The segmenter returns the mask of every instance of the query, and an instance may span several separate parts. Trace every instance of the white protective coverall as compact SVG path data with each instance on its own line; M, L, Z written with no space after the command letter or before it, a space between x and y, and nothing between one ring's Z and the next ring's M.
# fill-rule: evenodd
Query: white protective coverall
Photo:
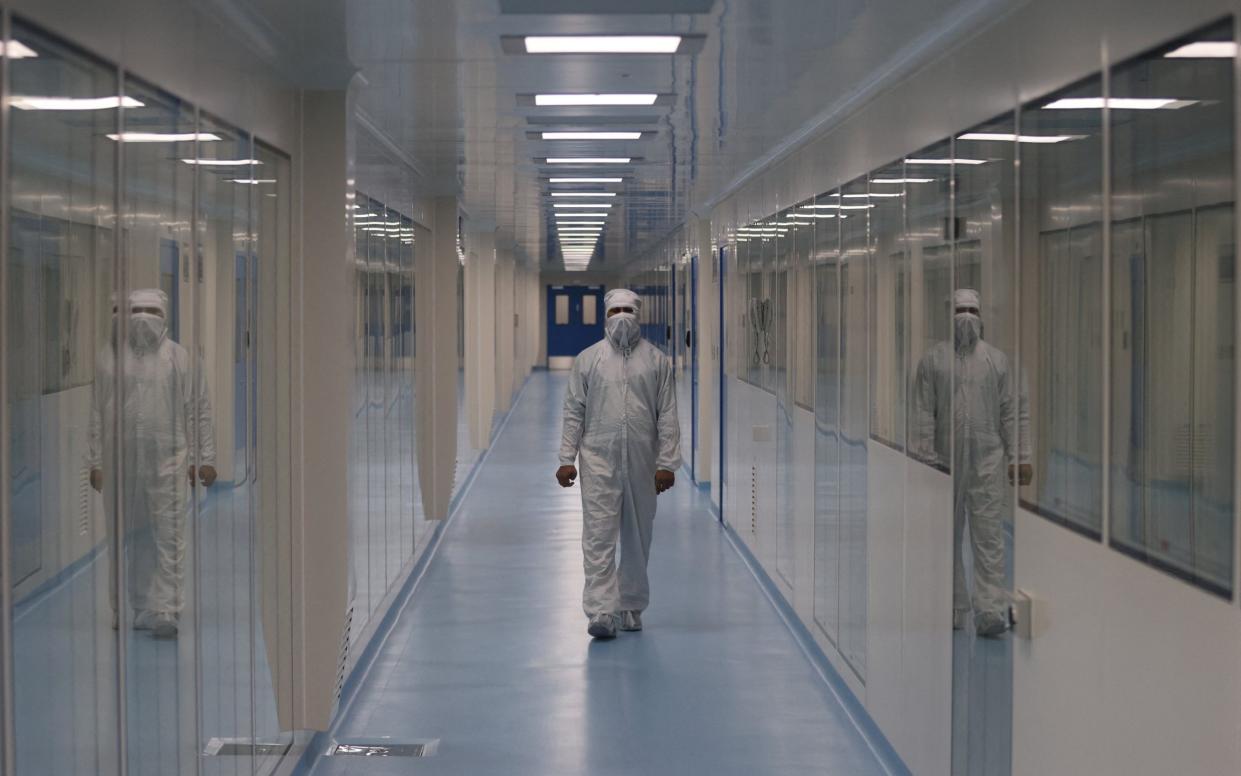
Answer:
M675 472L681 465L675 384L671 359L646 340L636 336L629 342L621 341L609 325L605 339L581 352L574 361L566 391L560 465L572 465L578 460L583 507L583 546L585 577L583 607L588 617L644 610L650 601L647 567L657 496L654 476L659 469ZM620 306L640 308L640 299L631 291L616 288L605 295L605 311ZM618 536L620 544L619 575L616 560Z
M979 316L960 312L954 316L954 342L938 342L922 358L917 369L914 390L914 451L944 466L951 459L954 488L954 611L967 612L971 605L962 562L963 531L968 520L973 556L973 610L980 630L995 631L1007 626L1008 593L1005 578L1004 517L1011 512L1009 466L1031 462L1028 398L1023 385L1018 398L1013 389L1014 374L1006 354L983 340ZM954 295L955 308L980 309L978 292L963 288Z
M140 627L160 618L176 618L181 610L190 484L188 474L191 466L215 466L214 428L204 369L192 370L188 351L167 336L168 299L161 290L151 289L131 292L128 308L159 308L164 318L151 314L131 314L121 370L124 391L123 414L116 419L116 338L99 354L93 390L89 434L91 467L104 473L103 493L111 538L115 540L115 489L118 485L114 431L120 432L122 532L130 604ZM195 462L190 455L196 442L200 454ZM115 576L110 592L116 609Z

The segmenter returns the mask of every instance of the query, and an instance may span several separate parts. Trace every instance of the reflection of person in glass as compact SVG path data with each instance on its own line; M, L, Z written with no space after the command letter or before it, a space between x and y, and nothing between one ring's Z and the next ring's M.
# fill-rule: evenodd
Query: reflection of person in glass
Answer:
M978 292L963 288L954 294L954 342L934 344L918 365L913 397L915 450L944 464L955 441L952 469L954 480L954 628L963 629L971 604L964 573L962 555L963 536L967 520L973 555L973 606L975 626L979 635L994 637L1004 634L1010 626L1005 578L1005 544L1002 521L1009 510L1009 488L1014 481L1027 486L1033 478L1030 450L1028 399L1023 385L1018 398L1013 392L1014 373L1004 352L984 341ZM947 421L951 407L953 423Z
M214 429L203 369L193 370L187 350L168 337L168 299L161 290L135 290L129 297L130 314L120 370L124 389L123 414L116 419L117 324L115 306L111 342L100 352L93 392L90 427L91 485L105 494L109 531L115 531L114 516L115 499L114 430L121 434L120 488L128 590L136 629L149 629L158 638L175 638L182 605L189 488L199 482L208 487L216 481ZM114 628L118 623L115 577L111 588ZM196 441L198 453L197 470L190 454Z

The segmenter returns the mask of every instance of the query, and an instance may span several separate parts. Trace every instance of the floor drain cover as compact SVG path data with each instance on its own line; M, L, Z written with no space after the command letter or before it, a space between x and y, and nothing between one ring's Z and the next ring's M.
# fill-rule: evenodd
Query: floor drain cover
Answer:
M387 739L357 739L337 740L328 751L329 756L405 757L428 757L434 755L438 744L438 739L413 742L398 742Z
M278 742L256 742L246 739L230 739L212 738L205 748L204 753L209 756L253 756L262 757L283 755L289 751L291 744Z

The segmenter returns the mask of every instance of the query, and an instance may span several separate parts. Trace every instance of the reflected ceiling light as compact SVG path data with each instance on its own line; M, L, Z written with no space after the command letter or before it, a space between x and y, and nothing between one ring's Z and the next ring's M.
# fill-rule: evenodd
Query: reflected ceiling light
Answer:
M23 96L19 95L8 98L11 107L21 110L50 110L79 111L113 109L120 107L128 107L132 108L145 107L143 103L131 97L113 96L89 98L52 97L42 96Z
M609 214L606 212L591 213L579 212L557 212L554 214L557 219L594 218L606 218Z
M806 213L793 213L790 217L797 219L824 219L835 218L838 216L833 213L828 214Z
M228 166L259 165L264 163L260 160L254 159L223 160L221 159L188 159L181 159L185 164L204 166Z
M995 133L973 132L960 135L958 140L999 141L1050 144L1063 142L1069 140L1080 139L1085 136L1077 135L1022 135L1007 133Z
M525 52L533 54L577 54L588 53L611 54L671 54L676 52L681 43L681 36L673 35L631 35L613 36L597 35L577 36L566 35L562 36L525 36Z
M546 140L639 140L642 136L642 131L546 131L541 133L541 139Z
M601 197L608 198L617 196L616 192L552 192L551 197Z
M553 207L557 209L595 209L602 208L606 209L612 207L612 203L554 203Z
M576 220L572 221L568 221L558 224L560 227L581 225L586 226L594 226L596 225L601 226L606 225L606 221L579 221Z
M934 178L872 178L869 183L876 184L898 184L921 183L926 183L933 182Z
M219 136L211 133L164 133L142 132L123 132L119 134L107 134L108 139L129 143L143 143L190 142L194 141L209 142L222 140Z
M962 165L977 165L984 164L986 160L962 158L908 158L904 160L908 164L941 165L961 164Z
M619 183L623 182L622 177L550 177L548 183Z
M547 158L546 163L551 164L629 164L632 157L561 157L559 158Z
M1085 109L1101 109L1105 107L1112 109L1135 110L1178 109L1196 103L1192 100L1180 100L1169 98L1110 98L1106 100L1101 97L1088 97L1086 98L1064 98L1044 105L1042 109L1060 109L1064 110Z
M593 93L589 94L536 94L534 98L536 106L649 106L655 104L659 95L652 93Z
M230 182L241 184L257 185L262 184L273 184L278 181L275 179L252 179L254 178L244 179L241 178L237 179L231 179Z
M10 40L6 42L0 42L0 54L10 59L14 59L33 58L38 57L38 53L18 40Z
M1187 44L1176 49L1164 55L1167 58L1235 58L1239 49L1236 42L1226 41L1201 41Z
M862 210L874 208L874 204L854 205L847 205L835 203L830 203L826 204L808 205L802 207L803 210L825 209L838 210Z

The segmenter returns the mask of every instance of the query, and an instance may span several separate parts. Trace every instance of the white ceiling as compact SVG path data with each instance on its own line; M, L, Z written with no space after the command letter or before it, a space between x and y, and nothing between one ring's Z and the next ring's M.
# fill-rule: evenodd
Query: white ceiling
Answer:
M459 193L473 224L496 229L501 245L510 241L519 257L558 268L559 256L551 245L548 167L535 160L550 155L636 156L642 160L616 169L588 168L564 174L602 175L621 171L627 181L605 188L620 192L607 220L605 248L591 268L611 269L635 256L682 221L690 211L713 202L784 147L827 126L875 92L941 53L950 38L969 33L1017 0L666 0L591 0L346 0L348 55L365 83L359 91L359 110L422 172L428 193ZM673 33L705 36L699 53L691 55L510 55L501 50L502 35L591 33L596 34ZM518 95L551 92L651 92L674 95L669 107L540 108L519 105ZM641 129L654 133L637 141L543 141L527 134L543 129ZM615 10L710 7L708 13L624 13ZM613 9L613 13L538 13L566 8Z

